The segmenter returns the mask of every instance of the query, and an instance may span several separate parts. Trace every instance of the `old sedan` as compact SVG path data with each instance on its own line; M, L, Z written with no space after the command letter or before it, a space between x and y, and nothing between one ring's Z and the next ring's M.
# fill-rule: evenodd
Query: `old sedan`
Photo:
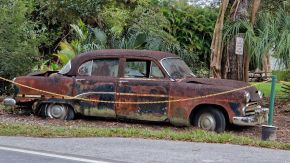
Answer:
M26 76L16 77L15 82L32 87L33 89L17 85L14 98L17 105L27 105L32 107L35 114L42 115L52 118L63 119L69 120L74 118L76 114L81 114L87 116L93 116L152 121L166 121L177 126L188 126L193 125L209 131L223 132L227 124L232 124L246 126L250 126L263 123L267 120L268 108L261 108L261 92L244 82L218 79L208 79L196 78L186 63L174 54L156 51L138 50L99 50L79 55L66 64L60 71L56 72L33 73ZM242 90L230 91L242 87L248 87ZM11 98L5 100L8 104Z

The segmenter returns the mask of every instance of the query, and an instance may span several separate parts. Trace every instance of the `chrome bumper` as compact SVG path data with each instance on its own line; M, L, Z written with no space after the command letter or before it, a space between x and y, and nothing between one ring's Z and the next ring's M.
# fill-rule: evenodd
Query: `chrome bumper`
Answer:
M237 117L233 117L233 124L240 126L254 126L260 124L262 124L268 121L268 115L269 109L267 108L258 108L255 110L255 114L250 116Z
M10 97L8 97L3 100L3 104L7 106L12 106L16 105L16 100Z

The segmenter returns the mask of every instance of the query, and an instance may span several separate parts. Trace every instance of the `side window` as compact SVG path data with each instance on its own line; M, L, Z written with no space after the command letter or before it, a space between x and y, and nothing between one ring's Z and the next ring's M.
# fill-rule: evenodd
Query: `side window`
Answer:
M94 76L106 76L117 77L118 73L119 61L118 59L98 59L93 61L92 71L91 75Z
M159 68L154 62L147 60L134 60L128 59L126 60L125 73L125 77L143 78L164 78L164 76L162 72Z
M162 72L158 66L153 62L151 62L150 79L151 78L160 78L158 79L164 78L164 76Z
M126 60L125 69L125 77L143 78L147 78L149 77L150 65L150 61L142 60L134 60L128 59Z
M91 60L92 61L88 61L84 63L79 67L78 72L79 75L88 76L90 76L92 71L92 65L93 61Z

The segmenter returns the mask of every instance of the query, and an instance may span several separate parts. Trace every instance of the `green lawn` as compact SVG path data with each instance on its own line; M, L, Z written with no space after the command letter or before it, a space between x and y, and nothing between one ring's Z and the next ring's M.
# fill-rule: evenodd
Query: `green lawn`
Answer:
M193 129L189 128L182 131L178 131L171 129L167 128L156 130L145 128L107 128L85 127L74 127L46 125L34 125L11 123L0 123L0 135L5 136L24 136L47 137L128 137L143 138L158 139L173 140L195 142L222 143L228 143L242 145L246 145L262 147L279 149L290 150L290 144L273 141L263 141L249 137L239 136L230 133L224 132L226 133L218 134L213 132L209 132L197 129Z
M251 82L251 84L259 84L256 87L257 89L262 91L263 92L265 97L270 97L271 87L271 82L265 83L260 83L260 84L257 82ZM284 97L287 95L281 91L282 89L282 84L280 83L276 83L276 89L275 87L276 96L279 97Z

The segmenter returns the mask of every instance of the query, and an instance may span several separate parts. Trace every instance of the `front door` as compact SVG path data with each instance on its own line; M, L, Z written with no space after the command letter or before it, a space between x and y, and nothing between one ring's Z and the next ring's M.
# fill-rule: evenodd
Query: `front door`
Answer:
M87 61L80 66L78 70L78 74L76 77L76 82L75 89L74 93L76 97L81 98L88 99L92 101L80 100L79 105L78 111L84 115L90 116L111 117L116 117L115 110L115 104L110 102L110 101L114 102L116 99L116 88L118 79L119 59L99 59L95 60L91 60ZM98 102L93 100L109 101L107 102Z
M154 61L141 59L126 59L124 66L124 72L123 77L119 80L118 84L117 93L117 101L122 102L117 104L116 109L116 113L118 117L123 117L131 119L145 120L154 121L165 121L167 118L167 111L169 106L168 102L160 102L163 101L167 101L169 98L169 80L165 79L164 75L160 69Z

